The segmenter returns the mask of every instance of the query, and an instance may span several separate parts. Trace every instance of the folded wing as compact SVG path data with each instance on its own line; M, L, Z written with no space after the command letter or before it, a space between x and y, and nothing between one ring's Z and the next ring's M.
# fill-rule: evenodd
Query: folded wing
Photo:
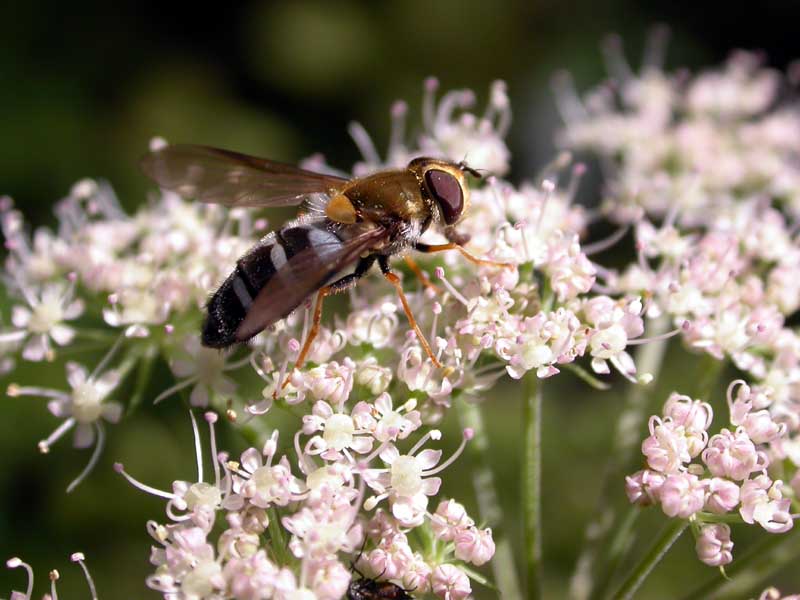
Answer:
M171 145L146 154L141 161L141 170L161 187L175 192L184 197L210 203L217 203L232 207L264 207L298 205L308 196L321 193L329 195L341 188L347 181L342 178L313 172L290 165L250 156L232 151L197 145Z

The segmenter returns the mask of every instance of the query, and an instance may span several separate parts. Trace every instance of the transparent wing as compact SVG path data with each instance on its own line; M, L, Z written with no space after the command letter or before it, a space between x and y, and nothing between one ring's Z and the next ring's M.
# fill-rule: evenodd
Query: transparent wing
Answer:
M376 227L358 234L346 241L334 240L320 242L308 247L289 258L267 282L257 295L236 332L237 340L244 341L252 337L273 323L285 317L300 305L307 297L320 288L336 274L358 260L362 254L375 248L390 235L388 230L382 227Z
M320 174L293 166L226 150L196 145L171 145L144 155L140 163L143 172L160 186L188 198L235 207L252 207L285 206L300 204L307 195L319 193L329 194L342 187L346 180L335 176Z

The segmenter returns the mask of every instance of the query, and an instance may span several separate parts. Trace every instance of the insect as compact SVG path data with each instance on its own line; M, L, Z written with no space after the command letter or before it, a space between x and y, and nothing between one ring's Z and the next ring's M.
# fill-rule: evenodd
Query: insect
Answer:
M456 249L474 263L510 266L477 258L461 246L470 238L454 228L469 209L470 200L467 174L480 178L480 174L465 164L424 157L413 159L405 169L389 170L350 180L221 149L194 145L170 145L146 154L141 163L143 171L160 186L187 198L234 207L273 207L301 205L298 217L267 235L237 261L235 268L209 300L201 337L203 345L219 349L246 341L289 314L317 291L312 324L294 366L302 366L320 325L324 297L350 288L377 263L384 277L394 286L409 322L426 353L436 367L441 366L411 312L398 277L390 268L389 259L410 249L428 253ZM434 223L440 225L448 243L432 245L420 242L419 237ZM405 256L411 270L427 281L412 259Z
M386 581L378 581L374 579L367 578L357 571L361 578L350 582L346 596L347 600L413 600L413 597L403 588L396 584Z
M414 600L409 592L414 590L406 590L398 585L388 581L379 581L375 578L368 578L355 567L355 562L351 562L351 573L354 572L358 574L360 578L355 580L351 579L346 596L346 600ZM360 559L367 542L366 537L358 556Z

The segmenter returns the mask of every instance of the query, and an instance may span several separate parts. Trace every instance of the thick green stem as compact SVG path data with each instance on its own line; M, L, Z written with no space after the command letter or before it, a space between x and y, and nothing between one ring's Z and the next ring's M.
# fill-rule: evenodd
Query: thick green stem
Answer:
M689 525L689 520L677 519L672 521L666 526L657 540L623 582L618 591L613 596L614 600L630 600L653 569Z
M523 484L523 507L525 542L525 552L527 583L527 599L534 600L542 597L542 538L541 515L541 430L542 404L541 383L533 371L525 376L526 394L524 409L524 447L522 480Z
M726 569L726 578L717 572L714 576L700 585L685 596L684 600L701 600L720 598L743 598L758 594L761 590L759 588L766 585L766 580L779 570L796 561L800 550L800 534L793 532L785 535L765 535L742 555L737 557Z
M631 462L633 453L638 448L648 411L651 388L643 385L630 385L623 407L618 419L596 506L596 517L587 525L584 544L578 559L570 586L570 596L576 600L599 596L595 589L595 580L607 578L607 572L599 562L598 558L604 555L603 551L613 531L617 529L618 515L611 500L615 493L621 493L624 470ZM637 370L641 373L649 373L657 380L668 344L665 338L642 345L636 356ZM667 332L670 322L666 314L647 324L647 337L658 337Z
M496 548L492 563L493 576L501 597L505 600L522 600L523 597L517 577L513 551L505 529L503 515L492 469L489 451L489 439L480 405L460 400L458 404L458 412L462 426L471 428L475 435L465 450L471 462L473 484L482 522L491 527Z

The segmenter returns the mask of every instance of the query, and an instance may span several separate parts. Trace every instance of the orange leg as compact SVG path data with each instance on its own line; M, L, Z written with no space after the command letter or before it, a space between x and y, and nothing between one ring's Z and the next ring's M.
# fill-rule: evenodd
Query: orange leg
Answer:
M438 287L432 284L429 277L410 256L406 255L404 259L409 268L416 276L419 279L423 286L438 294L443 293Z
M499 267L500 268L515 268L514 264L494 261L478 258L467 250L462 246L452 242L444 244L434 244L436 245L418 243L415 247L418 250L425 253L432 253L450 250L457 250L467 259L475 264Z
M402 285L397 275L391 272L384 272L384 277L394 286L396 290L408 320L414 330L419 341L423 348L435 367L440 368L441 364L434 355L430 346L414 317L409 306L402 288Z
M326 286L319 289L317 296L312 319L312 324L296 361L291 370L287 372L282 383L276 389L273 393L273 399L277 399L278 391L284 389L289 383L290 379L290 375L294 370L302 367L304 363L313 342L319 331L321 321L323 302L325 297L336 292L330 286Z

